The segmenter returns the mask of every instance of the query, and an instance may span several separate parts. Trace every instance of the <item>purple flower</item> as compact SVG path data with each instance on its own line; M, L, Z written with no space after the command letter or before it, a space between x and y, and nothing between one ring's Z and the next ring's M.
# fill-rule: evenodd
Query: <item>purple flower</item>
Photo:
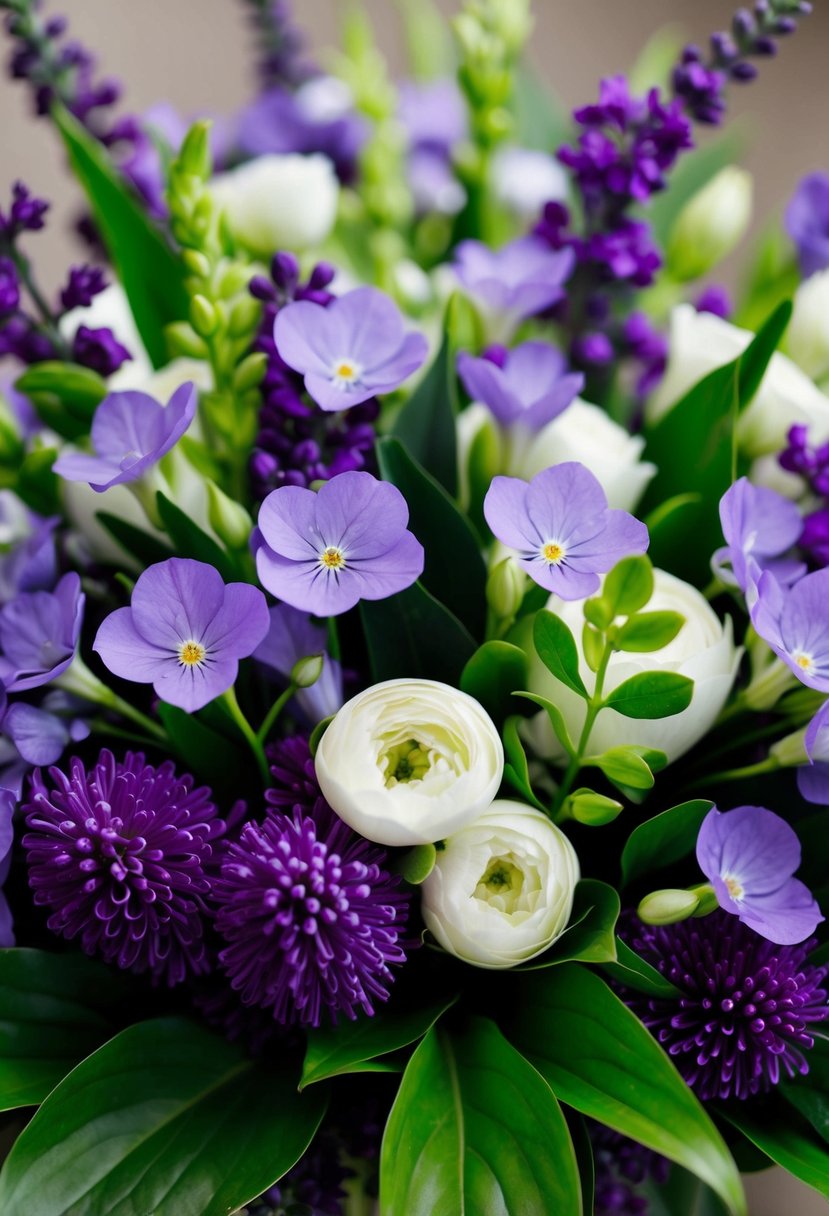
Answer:
M566 462L544 470L528 483L516 478L500 476L494 478L484 501L484 514L491 530L500 541L519 552L521 565L534 581L566 600L582 599L595 593L600 584L599 573L606 572L623 556L645 552L648 545L647 527L625 511L609 509L601 484L584 466L576 462Z
M769 941L784 945L798 944L808 938L823 919L819 907L805 884L793 877L801 862L800 842L793 828L775 813L762 807L742 806L723 814L715 808L708 813L699 830L696 848L697 862L712 885L721 909L734 915Z
M706 312L719 317L727 321L734 313L734 307L727 288L720 284L709 284L698 296L694 302L694 306L698 312Z
M132 359L131 353L115 337L111 330L107 328L93 329L85 325L80 325L73 338L72 351L75 361L98 373L101 377L106 378L119 369L124 362Z
M461 211L466 201L466 192L454 173L451 163L442 152L429 145L415 147L409 154L407 164L407 179L413 198L416 212L418 216L435 212L445 215L454 215Z
M441 152L446 158L450 157L457 145L467 137L468 129L467 110L463 94L453 78L442 77L428 81L402 81L398 86L398 117L406 132L410 147L428 147Z
M629 937L630 946L680 990L679 997L649 998L630 992L625 999L667 1052L687 1083L703 1101L734 1098L743 1100L776 1086L781 1079L809 1073L806 1052L815 1044L810 1025L828 1018L827 992L822 986L828 969L809 965L806 961L815 941L796 946L775 946L723 911L708 916L663 927L646 926L638 922Z
M269 622L265 598L260 590L246 583L225 584L217 571L208 564L190 559L172 558L145 569L135 584L130 607L118 609L105 619L99 628L93 647L113 674L139 683L151 683L160 699L193 713L229 689L236 679L239 660L252 654L268 631Z
M290 680L293 667L300 659L318 654L322 656L322 669L319 677L310 687L297 689L295 696L297 704L313 726L336 713L343 703L343 684L341 664L326 653L326 629L313 623L309 615L285 604L279 604L269 609L270 626L267 635L254 652L253 658L275 671L286 684Z
M573 269L574 255L572 250L551 251L546 242L535 236L526 236L511 242L498 250L493 250L481 242L470 240L463 241L457 246L455 268L459 279L467 290L493 312L517 321L541 312L562 300L565 294L563 285Z
M0 234L11 242L23 231L34 231L42 229L45 224L45 214L50 207L49 203L32 195L23 182L17 180L12 187L12 203L8 214L0 213Z
M715 552L712 558L712 569L723 582L738 586L745 593L750 579L755 584L763 570L770 569L779 581L786 584L794 582L806 572L805 564L794 558L785 556L797 542L803 529L803 521L797 506L772 489L753 485L743 476L731 486L722 497L719 510L722 527L727 545Z
M58 516L42 519L32 516L33 531L15 544L7 553L0 555L0 603L8 602L21 592L45 591L53 588L57 580L57 558L54 531L60 521Z
M243 1003L272 1009L276 1022L318 1026L326 1012L334 1022L341 1014L353 1020L360 1009L372 1017L376 1003L386 1000L393 975L389 967L406 961L400 938L408 910L408 896L397 888L400 880L387 872L385 852L356 835L319 799L313 817L271 811L261 825L246 823L238 842L229 846L213 893L217 903L216 929L228 944L219 957Z
M829 497L829 442L810 445L808 438L808 425L796 424L791 427L787 434L787 447L779 455L779 464L787 471L800 475L808 482L811 489L819 496Z
M316 773L314 759L311 753L307 737L300 734L279 741L268 746L267 752L273 784L265 793L266 803L286 813L301 812L303 816L313 816L317 802L322 796Z
M127 752L121 762L105 749L89 772L78 757L71 760L68 777L58 768L49 769L49 782L39 770L34 774L31 797L24 809L28 831L23 840L35 904L50 909L49 929L67 939L79 938L84 951L129 970L150 973L154 979L172 985L207 969L203 935L209 882L205 871L212 857L212 842L225 830L207 788L195 788L191 775L178 776L171 760L154 767L145 763L144 755Z
M346 472L324 484L317 493L300 487L286 486L269 493L260 510L258 525L264 542L256 554L258 576L264 587L289 605L318 616L337 615L353 607L360 599L381 600L412 585L424 570L424 549L407 528L408 508L399 489L364 472Z
M810 763L797 768L797 782L799 791L802 797L812 804L829 805L829 701L825 701L811 721L805 733L805 748Z
M256 157L268 154L300 153L305 154L322 153L330 158L341 181L348 182L354 178L358 154L368 134L367 122L353 107L353 97L341 82L329 77L320 77L306 83L295 92L279 87L271 88L259 95L239 113L236 134L239 147L249 156Z
M15 312L20 304L20 286L16 268L11 258L4 256L0 256L0 317Z
M11 863L11 856L13 840L13 817L17 800L15 793L11 790L0 787L0 949L15 946L15 939L12 927L13 920L10 908L2 886L7 879Z
M537 431L560 414L580 392L584 384L584 376L580 373L568 373L565 357L556 348L546 342L530 341L503 353L502 359L498 361L486 352L481 359L464 352L459 353L457 361L458 374L469 396L487 405L497 420L506 427L519 421L533 431Z
M94 297L105 289L107 285L103 270L96 266L83 265L70 268L67 284L60 293L61 304L66 311L81 307L89 307Z
M829 692L829 614L826 607L829 602L829 567L806 575L790 588L783 588L771 571L764 571L756 586L756 597L750 607L751 620L756 631L804 684L819 691Z
M61 454L52 469L66 480L88 482L96 492L103 492L115 485L136 481L171 450L188 428L194 417L198 398L197 390L193 382L186 382L174 392L165 408L152 397L140 391L113 392L106 396L97 408L91 425L91 439L96 455L74 452Z
M785 211L785 228L796 246L803 278L807 277L829 266L829 174L819 172L803 177Z
M799 542L799 547L817 567L829 566L829 507L824 507L807 515L803 521L803 530Z
M40 707L17 701L9 707L2 721L2 732L13 743L23 761L29 766L42 766L56 763L70 742L80 742L91 734L89 726L82 718L72 717L67 721L66 716L51 711L55 699L46 698Z
M403 316L392 300L374 287L361 287L340 296L324 307L306 300L293 303L280 310L275 321L274 336L279 355L288 365L304 375L305 386L310 396L325 410L342 410L396 388L424 362L428 349L425 337L417 332L405 332Z
M82 622L85 599L78 574L71 571L62 577L53 592L39 591L20 594L0 609L0 676L7 691L21 691L36 688L57 678L71 665L76 650Z

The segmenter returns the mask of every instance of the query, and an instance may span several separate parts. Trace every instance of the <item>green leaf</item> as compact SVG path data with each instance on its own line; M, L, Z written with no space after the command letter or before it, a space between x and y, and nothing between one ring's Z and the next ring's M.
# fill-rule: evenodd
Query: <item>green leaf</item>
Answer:
M92 370L70 362L47 361L30 366L15 382L15 388L31 400L42 422L64 438L74 440L89 433L92 419L97 406L107 394L107 383Z
M561 1101L683 1165L717 1191L735 1216L747 1212L738 1171L719 1133L682 1077L645 1027L599 977L577 964L568 964L523 977L513 1005L517 1011L510 1038L535 1064Z
M629 678L612 691L605 700L604 705L627 717L650 720L673 716L683 711L691 702L694 684L692 679L673 672L643 672Z
M542 609L536 615L533 625L533 639L538 656L551 673L555 677L576 693L586 699L588 695L579 671L578 653L575 641L569 628L561 618L546 609Z
M437 852L435 844L421 844L413 847L404 854L401 863L394 868L407 882L413 885L419 885L424 882L433 869L436 862Z
M503 738L506 761L504 769L504 779L536 808L546 813L546 807L535 795L530 781L527 758L518 731L518 724L521 720L517 714L506 719L503 729Z
M636 749L625 746L619 746L610 749L601 755L584 759L584 765L598 767L614 784L631 787L635 789L650 789L654 784L654 778L649 766Z
M573 907L568 927L546 952L537 959L519 967L517 971L534 971L570 961L579 961L589 963L612 963L617 957L614 929L620 913L620 898L614 888L598 880L582 879L576 886Z
M395 678L434 679L458 686L463 668L475 650L474 640L462 624L420 584L416 583L404 591L380 601L361 601L360 612L371 664L372 677L375 682Z
M719 1112L774 1162L829 1199L829 1149L807 1121L803 1118L777 1094L763 1099L754 1098L751 1102L735 1102L719 1108Z
M807 1054L809 1070L805 1076L785 1080L781 1083L779 1091L788 1102L804 1116L824 1141L829 1142L829 1040L820 1036L820 1027L815 1038L814 1044Z
M556 736L564 749L572 756L575 750L569 735L562 713L554 703L539 695L525 691L521 691L514 694L541 707L547 713Z
M620 628L612 641L614 645L620 651L645 653L658 650L669 644L677 635L685 623L685 618L679 613L667 610L633 614Z
M530 1213L558 1213L581 1216L583 1209L576 1159L568 1128L553 1093L531 1065L507 1042L492 1022L474 1017L459 1035L432 1029L410 1060L387 1124L381 1152L380 1177L380 1216L434 1216L438 1213L484 1213L502 1216L524 1216Z
M608 574L603 585L601 599L609 606L610 620L620 615L627 616L638 611L646 605L652 596L654 587L653 567L649 559L643 555L624 557Z
M602 633L586 620L582 632L582 649L588 666L594 673L598 671L604 654L605 642Z
M569 136L571 126L569 113L558 98L554 96L547 81L542 79L530 63L525 61L517 66L513 73L513 90L510 103L515 119L514 141L522 147L541 150L552 154Z
M303 1153L321 1120L325 1102L319 1091L299 1096L292 1067L247 1059L241 1050L184 1018L171 1018L135 1023L86 1059L50 1094L12 1148L0 1175L0 1212L37 1212L39 1216L122 1216L129 1214L226 1216L272 1185Z
M621 856L622 886L626 885L642 875L669 865L691 852L694 848L701 823L714 804L710 800L696 799L675 806L650 819L636 827L626 842Z
M310 735L309 740L309 747L312 757L315 756L322 736L329 725L333 720L334 715L330 715L323 719L315 726Z
M425 549L425 566L421 579L422 584L464 624L475 637L483 636L486 622L486 569L476 535L470 524L440 483L408 454L398 439L386 436L376 444L380 472L383 478L392 483L401 491L409 507L409 527Z
M372 1017L359 1016L355 1021L343 1022L335 1028L325 1027L309 1030L300 1086L301 1089L332 1077L361 1071L365 1063L403 1048L421 1039L434 1025L455 1000L453 995L418 1006L407 1002L402 1009L399 1003L382 1009Z
M163 524L177 552L181 556L205 562L215 567L226 582L237 580L240 576L239 568L230 555L210 536L205 532L184 512L159 491L156 496L158 510Z
M501 725L514 709L513 693L527 683L527 662L525 652L518 647L500 640L493 640L485 643L477 649L463 669L460 685L461 689L479 701L497 724Z
M131 193L126 181L116 170L102 145L91 136L64 107L54 104L52 114L62 137L75 175L84 189L95 220L127 296L138 331L154 366L162 367L168 359L164 328L167 324L187 317L189 305L179 261L163 235L148 216L145 206Z
M163 701L158 704L158 713L172 743L183 763L218 796L238 797L238 774L244 771L248 761L246 753L230 739L213 729L200 718Z
M124 550L145 567L166 560L174 555L172 550L163 542L151 534L117 516L102 511L96 513L96 518Z
M67 1073L111 1035L113 1030L108 1014L125 992L125 978L80 955L61 955L25 948L0 950L0 1110L39 1104Z
M657 970L632 950L621 938L617 938L616 943L617 957L615 961L604 963L601 968L615 980L649 996L665 998L676 997L681 995L678 989Z
M39 514L47 516L61 513L59 484L61 479L51 471L58 454L57 448L37 447L26 453L18 469L17 483L14 487L15 491L24 503Z
M564 812L577 822L593 827L603 826L614 821L623 810L623 805L616 800L596 792L588 787L575 789L568 797L564 805Z

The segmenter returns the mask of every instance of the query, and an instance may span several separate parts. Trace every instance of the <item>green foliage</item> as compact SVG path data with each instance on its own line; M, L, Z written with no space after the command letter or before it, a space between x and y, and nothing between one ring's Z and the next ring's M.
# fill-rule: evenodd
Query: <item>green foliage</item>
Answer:
M461 675L460 688L481 703L499 727L516 707L512 695L527 682L527 662L525 653L518 647L506 642L495 640L485 643L477 649L465 666Z
M578 653L575 641L569 628L561 618L546 609L538 612L534 620L533 631L534 644L539 657L551 674L580 696L586 698L588 694L579 671Z
M614 821L623 810L623 805L614 799L598 793L587 787L582 787L575 790L566 799L563 805L563 814L584 825L594 827L603 826Z
M720 1113L772 1161L829 1199L829 1147L809 1122L777 1093L764 1098L755 1098L750 1102L733 1102L721 1108Z
M645 749L629 746L619 746L610 749L599 756L586 758L583 764L597 767L617 786L645 790L652 788L654 784L653 771L644 754ZM648 755L657 757L655 768L664 767L666 760L665 753L651 751Z
M198 779L208 785L217 797L225 797L232 801L239 796L238 774L246 769L247 756L233 741L204 721L204 710L201 717L164 702L159 702L158 711L172 745L186 769L196 775Z
M714 804L707 800L695 799L675 806L637 826L626 842L621 856L622 882L624 886L643 875L662 868L680 859L693 850L702 821Z
M680 991L656 969L634 952L621 938L616 938L616 959L603 964L602 969L614 979L637 991L653 997L678 997Z
M607 608L600 614L604 624L600 625L598 620L593 622L601 627L605 627L618 615L628 616L641 610L648 602L653 594L654 584L653 567L650 559L642 554L622 559L608 574L604 582L600 599Z
M474 640L458 619L441 604L419 582L404 591L380 601L362 601L359 607L371 665L372 677L375 682L401 677L435 679L457 686L465 665L475 650Z
M419 885L424 882L433 869L436 862L437 852L435 844L422 844L409 849L403 856L401 863L397 869L405 881L413 885Z
M615 961L617 956L614 930L620 913L620 901L618 893L609 885L595 879L582 879L576 886L573 908L568 926L547 951L537 959L520 967L520 971L533 971L572 961L602 964Z
M96 512L96 518L105 530L117 541L119 545L143 567L163 561L174 555L172 550L162 541L150 533L108 512Z
M668 645L678 634L685 622L685 618L679 613L672 611L656 611L632 614L612 637L614 648L622 651L645 653L659 650Z
M179 555L207 563L215 567L226 582L241 578L241 572L237 561L232 557L211 537L205 532L184 512L159 491L156 498L158 510L162 523Z
M546 806L536 797L531 785L526 754L518 733L518 724L521 720L520 716L514 715L507 718L503 728L503 739L505 754L504 780L522 795L524 799L539 809L546 812ZM529 694L519 694L533 700Z
M648 720L665 718L682 712L691 703L694 681L675 672L643 672L629 678L612 690L605 700L603 705L627 717Z
M92 370L73 363L47 361L30 366L15 382L15 388L31 400L43 424L64 438L74 440L88 434L96 407L103 399L107 392L106 382Z

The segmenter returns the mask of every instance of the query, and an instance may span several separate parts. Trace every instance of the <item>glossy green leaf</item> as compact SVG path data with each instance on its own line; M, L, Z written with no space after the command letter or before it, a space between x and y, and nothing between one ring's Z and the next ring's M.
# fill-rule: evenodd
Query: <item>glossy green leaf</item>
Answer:
M292 1067L247 1059L241 1050L183 1017L146 1021L131 1026L86 1059L55 1088L13 1146L0 1175L0 1212L36 1212L40 1216L177 1216L194 1211L201 1216L226 1216L265 1190L295 1163L310 1142L325 1109L321 1090L299 1095Z
M788 1102L804 1116L824 1141L829 1143L829 1041L821 1035L822 1028L818 1024L815 1028L816 1034L814 1044L807 1054L809 1070L806 1075L782 1081L779 1091Z
M586 758L584 765L598 767L614 784L632 787L636 789L650 789L654 784L654 777L648 764L634 748L619 745L598 756Z
M475 651L475 642L461 622L420 584L416 583L404 591L380 601L363 601L359 606L371 664L372 676L375 682L395 678L421 678L438 680L457 686L464 667Z
M627 717L648 720L664 718L680 713L691 703L694 681L675 672L643 672L631 677L615 688L605 700L604 705Z
M605 963L616 960L615 926L620 912L620 899L615 889L600 881L592 879L582 879L576 886L573 907L568 927L546 952L537 959L520 967L519 971L533 971L570 961Z
M754 1099L750 1102L734 1102L720 1108L720 1113L773 1161L829 1199L829 1148L806 1119L802 1117L777 1094L766 1098Z
M509 1037L542 1073L561 1101L685 1166L718 1192L734 1216L744 1216L746 1208L738 1171L718 1131L672 1063L639 1020L597 975L574 963L523 976L514 1003L517 1012Z
M640 610L646 605L652 596L654 587L653 568L649 559L643 555L625 557L613 567L606 577L602 590L601 600L608 605L611 620L615 617L621 615L627 616Z
M518 647L500 640L487 641L478 648L462 670L460 688L481 703L496 723L500 725L516 709L513 694L527 683L527 662L525 652Z
M323 1027L309 1031L300 1085L301 1089L331 1077L359 1071L364 1063L406 1047L422 1038L457 998L449 996L418 1006L411 997L401 1009L402 1001L382 1009L372 1017L359 1016L355 1021L344 1022L335 1028Z
M514 695L537 705L544 710L547 714L554 732L561 745L569 755L574 755L574 748L563 715L556 705L548 699L540 695L524 691L514 693Z
M194 773L200 781L208 785L217 796L239 797L238 774L244 771L248 763L247 755L235 742L210 726L200 717L161 701L158 706L158 714L175 749L188 771Z
M422 584L464 624L475 637L483 636L486 620L486 602L485 593L487 572L477 536L466 518L440 483L408 453L397 438L387 437L379 440L376 446L381 475L401 491L409 507L409 527L425 549L425 566L421 579Z
M135 558L143 567L166 560L174 555L172 550L162 541L155 536L120 518L105 511L96 512L96 518L105 529L129 555Z
M335 715L330 715L319 722L313 729L309 738L309 749L312 756L315 756L322 736Z
M67 1073L114 1032L109 1014L127 990L124 977L81 955L59 955L31 948L0 949L0 1110L39 1104Z
M475 1017L456 1035L440 1029L430 1031L411 1058L387 1123L381 1152L380 1216L432 1216L465 1212L505 1216L527 1216L531 1213L559 1213L580 1216L583 1210L576 1158L567 1125L549 1086L490 1021Z
M434 844L422 844L409 849L404 855L399 865L395 867L405 881L413 885L419 885L424 882L434 868L437 856L437 851Z
M526 754L518 732L518 724L521 720L518 715L507 718L503 728L503 739L505 755L504 780L533 805L546 813L546 807L535 795L531 784Z
M579 671L578 653L575 641L569 628L561 618L546 609L542 609L536 615L533 625L533 639L538 656L554 677L581 696L587 698L587 692Z
M701 823L714 804L710 800L696 799L675 806L637 826L626 842L621 856L622 884L626 885L642 875L669 865L691 852L694 848Z
M673 641L685 623L685 618L679 613L667 610L633 614L622 626L614 638L614 646L621 651L643 653L659 650Z
M602 633L586 620L582 632L582 649L587 663L592 672L597 672L601 664L605 649L605 641Z
M65 145L74 174L84 190L97 225L127 296L138 331L154 366L161 367L167 362L168 355L164 329L167 324L187 317L189 304L180 263L161 231L151 220L144 205L131 192L126 180L118 173L103 146L90 135L64 107L54 104L52 113Z
M226 582L237 580L239 576L239 569L232 557L185 513L162 493L158 492L156 498L159 514L163 524L177 552L180 556L204 562L215 567Z
M51 469L58 455L57 449L49 447L35 447L27 452L17 470L17 481L13 488L24 503L39 514L47 516L61 513L60 496L60 479Z
M566 814L576 821L588 826L598 827L613 822L624 809L621 803L614 799L596 792L588 787L583 787L575 790L566 800L564 809Z
M604 963L601 968L615 980L637 991L653 997L676 997L680 995L679 990L656 969L640 957L621 938L617 938L616 943L617 956L615 961Z

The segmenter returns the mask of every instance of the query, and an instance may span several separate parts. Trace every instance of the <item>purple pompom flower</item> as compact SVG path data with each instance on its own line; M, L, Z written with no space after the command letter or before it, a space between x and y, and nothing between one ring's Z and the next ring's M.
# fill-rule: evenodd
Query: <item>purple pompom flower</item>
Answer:
M808 938L823 919L816 901L804 883L792 877L801 863L801 846L794 829L779 816L764 807L742 806L725 813L713 808L702 822L697 839L696 854L699 865L713 887L721 909L734 915L769 941L784 945L798 944Z
M737 586L745 593L750 579L755 583L764 569L771 569L779 581L786 584L794 582L806 572L805 563L786 555L797 542L803 529L803 521L797 506L772 489L753 485L743 476L731 486L721 499L719 510L723 533L728 545L715 552L712 558L712 568L722 581Z
M12 927L13 919L9 905L2 887L8 876L11 863L11 855L13 840L13 817L17 799L13 791L5 788L0 788L0 949L15 946L15 939Z
M806 730L804 743L809 763L797 768L797 781L800 795L809 802L818 805L829 805L829 701L826 701L814 716Z
M78 327L73 339L72 354L76 362L98 373L101 377L106 378L114 373L127 361L131 360L133 356L127 348L120 343L109 328L93 329L83 324Z
M229 689L236 679L239 660L252 654L267 633L269 624L266 599L260 590L246 583L225 584L212 565L190 559L172 558L145 569L135 584L130 607L119 608L104 620L99 629L93 647L113 674L140 683L151 683L160 699L193 713Z
M829 267L829 174L819 172L803 177L785 211L785 227L797 249L801 272L804 278Z
M507 546L518 551L521 565L534 581L566 600L582 599L595 593L600 585L599 574L607 571L623 557L644 552L649 545L647 527L627 512L608 508L607 499L599 481L579 462L566 462L544 470L528 483L516 478L500 476L494 478L484 501L484 515L493 534Z
M457 358L457 370L466 391L474 400L484 402L501 425L508 426L519 422L535 432L561 414L583 388L584 376L580 373L568 373L566 360L559 350L546 342L528 341L508 351L487 353L480 359L462 351ZM498 360L493 354L502 354Z
M275 671L286 684L290 679L295 664L301 659L315 655L321 655L322 665L318 679L310 686L297 689L295 699L302 711L313 725L336 713L343 703L343 681L341 664L326 653L326 629L314 624L308 614L282 603L269 608L270 627L267 634L254 653L253 658Z
M563 285L572 271L575 259L572 249L552 251L546 242L535 236L526 236L513 241L496 251L481 242L470 240L463 241L457 246L455 268L462 285L493 314L512 323L541 312L562 300L565 294Z
M281 740L268 746L267 752L273 784L265 792L266 803L286 813L300 812L305 816L313 816L316 805L322 794L316 775L315 765L307 737L299 734Z
M349 610L362 599L373 600L386 598L413 584L424 570L424 549L407 528L408 508L399 489L364 472L346 472L325 483L317 493L299 486L284 486L270 493L261 506L258 525L263 542L256 554L258 576L266 590L295 608L320 616L335 615Z
M52 467L55 472L68 481L87 482L96 492L103 492L113 486L136 481L169 452L189 427L195 415L198 396L196 386L191 382L185 382L174 392L165 408L152 397L140 391L113 392L107 395L96 409L91 428L91 438L95 455L78 452L68 452L61 455Z
M246 823L238 842L229 846L213 893L217 901L216 928L228 944L219 955L233 986L246 1004L271 1008L276 1022L318 1026L326 1012L334 1022L341 1014L353 1020L360 1009L372 1017L376 1003L386 1000L393 977L390 966L406 962L400 934L408 912L408 896L398 889L399 879L387 873L385 852L354 834L320 799L311 818L298 811L291 816L272 810L261 825Z
M304 375L305 386L310 396L326 411L343 410L396 388L423 364L428 348L425 336L416 332L406 332L404 319L393 300L375 287L361 287L340 296L324 307L307 300L291 303L278 312L273 335L280 357L291 367Z
M781 1079L809 1073L807 1052L815 1043L809 1026L829 1017L825 981L827 968L809 965L806 960L815 941L796 946L775 946L723 911L660 928L639 923L627 939L636 952L681 990L679 997L649 998L630 992L625 999L667 1052L684 1078L702 1101L731 1098L745 1099L776 1086Z
M78 574L71 571L62 577L53 592L40 591L20 594L0 609L0 678L8 691L23 691L41 686L55 679L68 669L75 655L81 628L85 599Z
M826 607L829 602L829 567L806 575L790 588L784 588L768 569L761 575L755 589L750 588L750 616L756 631L804 684L819 691L829 692L829 614Z
M192 776L179 776L170 760L154 768L140 754L126 753L122 762L103 749L96 764L88 772L79 758L71 759L68 777L58 768L49 769L49 782L39 770L34 775L30 800L24 807L28 831L23 840L35 903L50 910L49 929L69 940L79 938L83 951L134 972L149 972L154 979L172 985L208 969L203 935L209 883L205 872L212 855L211 843L225 830L206 788L195 788Z

